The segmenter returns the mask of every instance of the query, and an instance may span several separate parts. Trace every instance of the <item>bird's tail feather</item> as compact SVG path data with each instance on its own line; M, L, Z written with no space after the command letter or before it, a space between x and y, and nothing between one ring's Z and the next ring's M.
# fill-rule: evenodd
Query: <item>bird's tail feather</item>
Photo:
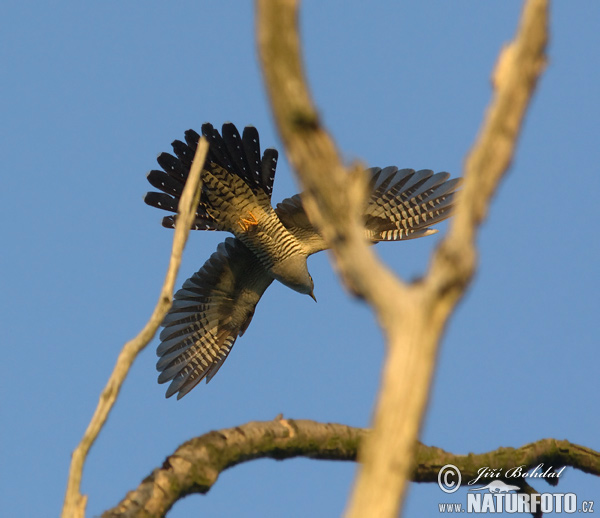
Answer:
M233 216L235 212L230 205L225 212L226 201L217 200L229 187L233 187L238 197L232 207L239 208L238 200L249 200L270 210L270 200L278 155L275 149L266 149L261 157L259 137L257 130L251 126L245 127L242 137L232 123L225 123L222 128L223 137L211 124L206 123L202 127L202 132L210 144L204 172L213 175L208 180L203 176L206 186L203 191L192 228L198 230L233 230L231 226L238 230L236 222L248 218L248 214L239 210L238 218L229 222L222 214ZM156 159L163 170L152 170L148 175L148 181L162 193L149 192L144 199L147 204L176 214L178 203L194 157L200 135L191 129L185 132L185 142L175 140L172 145L175 156L168 153L161 153ZM167 215L162 222L163 226L173 228L177 217Z

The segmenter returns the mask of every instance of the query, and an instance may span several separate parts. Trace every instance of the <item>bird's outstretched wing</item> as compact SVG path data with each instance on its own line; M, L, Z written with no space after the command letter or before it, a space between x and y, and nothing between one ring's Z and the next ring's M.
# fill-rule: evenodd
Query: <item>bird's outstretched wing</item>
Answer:
M166 394L167 398L176 393L179 400L203 379L210 381L227 357L237 337L242 335L250 323L257 303L273 280L255 256L236 238L226 238L198 272L191 277L175 295L173 305L163 323L164 328L160 335L161 343L157 349L159 378L159 383L171 382Z
M450 179L450 174L446 172L434 173L430 170L398 169L392 166L383 169L373 168L368 170L371 176L371 195L364 214L367 237L374 242L406 240L420 237L438 232L430 227L448 218L451 214L456 189L460 183L460 178Z
M371 194L364 210L365 236L373 242L407 240L435 233L431 226L450 217L456 189L461 179L449 179L449 173L434 173L430 170L397 169L397 167L369 168ZM275 210L283 224L304 244L311 254L325 249L326 245L319 233L311 224L303 208L301 195L295 195L278 204Z
M274 279L254 253L236 238L227 238L199 271L190 278L176 294L173 306L164 321L157 353L160 358L157 364L160 383L171 382L166 395L181 398L203 379L210 380L226 359L237 337L242 335L251 322L257 302ZM386 167L369 169L371 195L363 211L366 237L374 242L412 239L433 233L431 226L449 217L459 179L449 180L448 173ZM244 191L244 196L232 196L242 199L246 194L270 206L277 156L276 150L266 149L261 159L258 133L254 127L246 127L241 137L233 124L223 125L222 135L207 123L201 129L210 142L206 176L207 182L230 178L233 188ZM177 212L177 203L188 175L199 138L198 134L190 130L185 133L185 142L173 141L174 156L163 152L157 159L163 171L151 171L148 176L150 183L162 192L148 193L144 201L150 205L173 212ZM327 248L324 240L310 222L304 210L301 195L296 195L279 203L275 211L281 222L298 240L306 253L311 254ZM213 193L209 184L200 199L192 229L227 230L219 215ZM174 216L163 219L163 226L174 227Z
M277 149L266 148L261 158L259 134L255 127L247 126L241 136L233 123L225 123L222 127L222 136L209 122L202 125L202 133L210 143L209 151L204 168L218 173L221 168L242 179L256 195L265 196L270 202L278 156ZM176 139L172 144L175 156L168 153L162 153L157 157L157 161L163 170L151 170L147 177L149 182L162 192L148 192L143 200L150 206L177 213L177 205L190 169L200 136L191 129L185 132L185 142ZM219 224L207 211L207 196L203 193L191 229L200 230L220 230ZM166 216L162 221L163 227L174 228L175 216Z

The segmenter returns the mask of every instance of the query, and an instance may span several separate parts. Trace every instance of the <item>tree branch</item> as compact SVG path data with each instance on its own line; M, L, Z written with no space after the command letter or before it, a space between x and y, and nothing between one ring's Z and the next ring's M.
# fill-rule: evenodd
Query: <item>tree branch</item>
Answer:
M244 462L261 458L281 460L300 456L314 459L354 461L361 441L368 435L368 430L337 424L277 418L267 422L252 422L236 427L207 433L183 444L146 478L115 507L103 513L102 518L164 517L176 501L192 493L207 493L224 470ZM479 467L501 468L505 470L523 465L525 471L542 463L556 467L570 466L588 473L600 475L600 453L568 442L551 439L545 439L517 448L500 448L495 451L482 454L454 455L438 448L418 444L415 454L415 467L412 473L412 480L416 482L437 482L440 468L447 464L453 464L460 469L464 482L476 478ZM544 479L551 482L558 479Z
M409 286L401 282L379 262L363 236L360 214L365 195L365 181L358 166L349 174L344 168L332 140L321 125L305 81L297 25L297 0L257 0L257 35L264 76L277 125L291 162L305 188L304 205L311 221L319 228L330 247L341 276L348 288L372 306L387 339L388 352L374 419L374 429L359 456L362 463L348 509L348 516L355 518L366 516L396 517L402 504L407 479L412 467L412 455L427 404L439 343L448 318L465 291L475 271L475 237L497 185L510 164L523 117L545 62L544 54L547 38L547 0L531 0L526 2L516 39L502 52L496 71L495 82L496 92L479 138L466 163L463 190L458 198L454 220L447 237L436 251L426 278Z
M136 357L152 339L171 306L174 285L181 261L182 253L194 218L201 191L200 175L208 150L208 142L203 138L199 142L191 169L178 206L177 222L174 235L171 255L164 283L156 306L148 322L136 337L125 344L119 355L111 376L102 392L96 409L80 443L74 451L72 456L62 514L62 518L84 518L87 496L80 494L80 488L83 469L89 451L105 423L119 393L121 387Z

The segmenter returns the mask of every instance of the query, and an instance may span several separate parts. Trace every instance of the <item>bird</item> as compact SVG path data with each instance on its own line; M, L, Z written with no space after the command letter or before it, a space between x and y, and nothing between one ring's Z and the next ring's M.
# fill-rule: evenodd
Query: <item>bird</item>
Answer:
M266 148L261 156L259 134L255 127L246 125L241 136L233 122L222 124L221 134L209 123L202 124L201 133L209 141L209 149L201 175L202 187L200 199L191 228L195 230L224 231L231 233L196 273L186 280L174 296L172 307L162 322L161 341L157 348L158 383L169 383L166 398L176 395L179 400L204 379L209 383L228 356L235 342L248 328L260 298L274 280L315 300L314 283L307 266L307 256L326 249L327 245L317 229L312 225L304 209L301 194L286 198L273 208L271 199L278 157L277 149ZM365 237L372 243L413 239L437 233L430 227L450 217L460 178L450 179L450 173L428 170L400 169L389 166L384 168L373 167L366 170L369 180L368 199L363 212ZM173 154L161 152L156 159L162 170L151 170L147 176L149 183L161 192L148 192L143 199L147 205L175 213L200 137L193 129L184 133L185 139L172 142ZM176 216L163 217L162 226L175 228Z

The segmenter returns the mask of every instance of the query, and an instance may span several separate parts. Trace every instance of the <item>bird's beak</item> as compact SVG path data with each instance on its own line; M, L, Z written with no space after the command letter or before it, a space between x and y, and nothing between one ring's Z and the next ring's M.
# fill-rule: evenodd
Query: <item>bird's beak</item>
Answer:
M317 302L317 300L315 296L313 291L312 290L309 294L310 297L316 302Z

